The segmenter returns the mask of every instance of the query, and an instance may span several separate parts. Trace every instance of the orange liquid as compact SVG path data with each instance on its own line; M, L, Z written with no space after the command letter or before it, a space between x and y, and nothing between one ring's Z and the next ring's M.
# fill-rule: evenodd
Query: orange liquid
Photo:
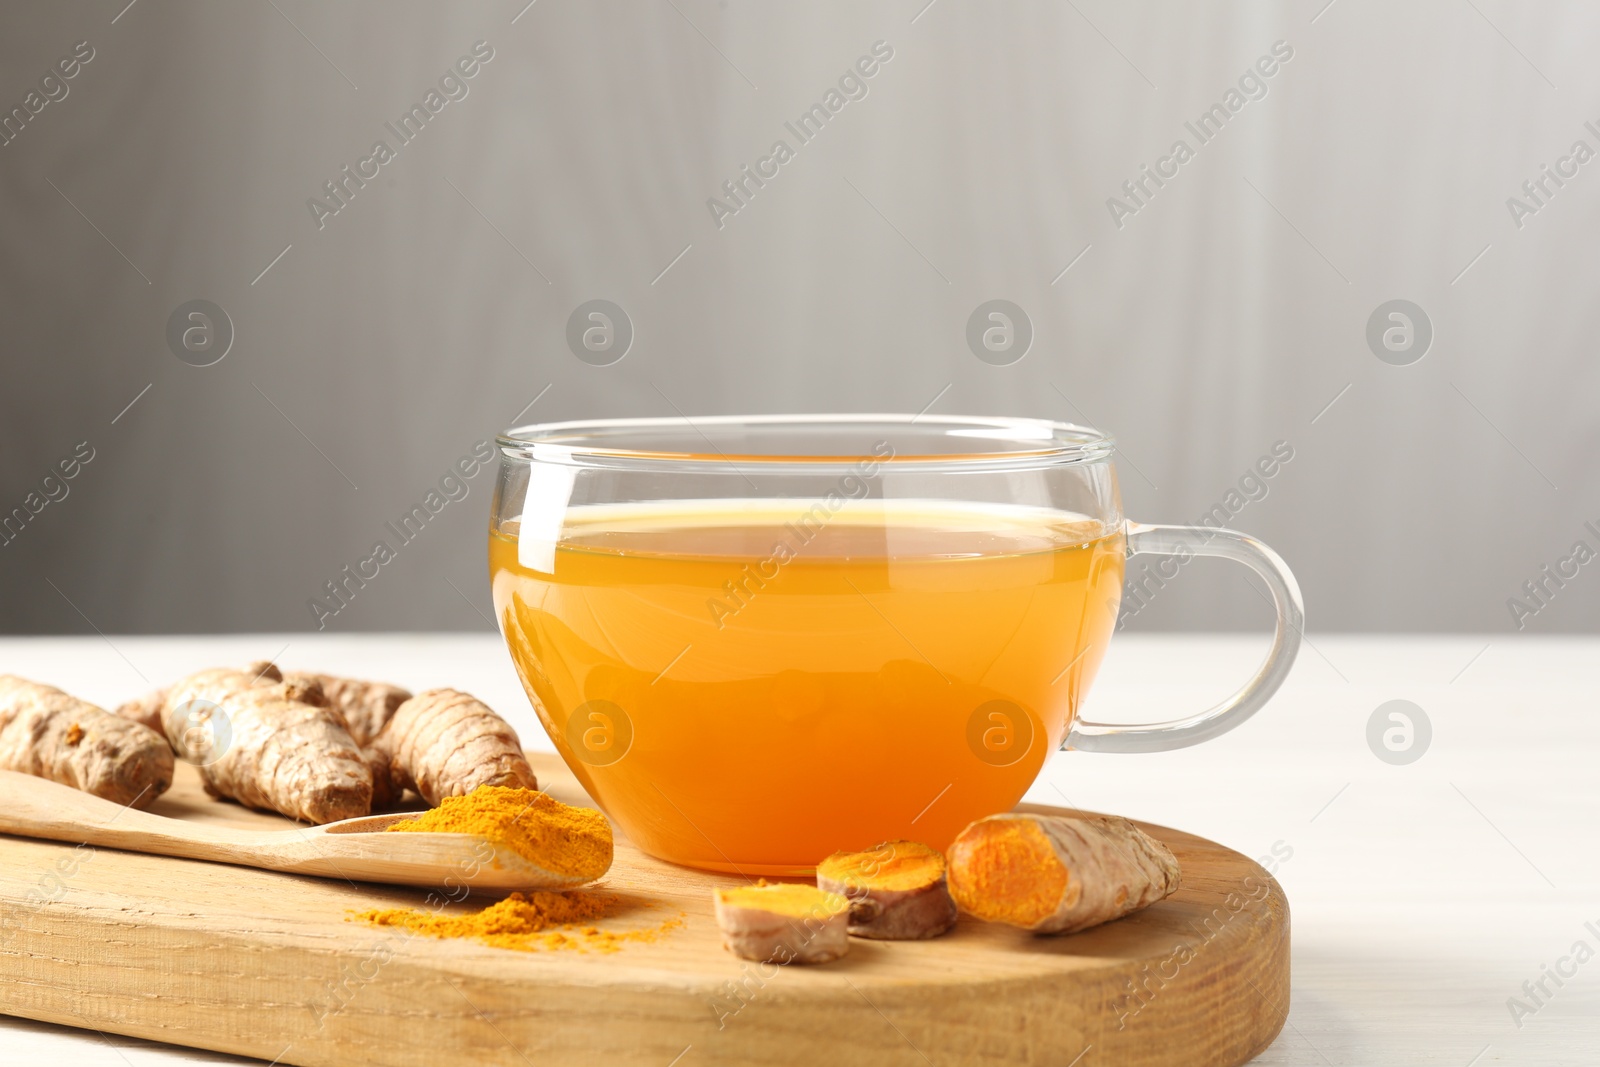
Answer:
M829 519L802 524L794 502L742 501L576 508L568 512L558 541L519 547L516 523L491 536L490 563L496 612L524 688L557 747L589 792L639 847L660 858L696 867L750 874L803 874L831 852L909 838L942 850L970 820L1014 807L1062 738L1103 657L1120 601L1125 552L1122 532L1068 513L918 502L850 501Z

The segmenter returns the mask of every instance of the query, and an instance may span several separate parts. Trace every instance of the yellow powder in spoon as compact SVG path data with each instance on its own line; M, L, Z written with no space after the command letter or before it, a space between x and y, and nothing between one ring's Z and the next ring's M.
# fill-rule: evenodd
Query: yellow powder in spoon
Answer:
M464 796L444 798L439 807L388 827L386 832L466 833L482 837L497 846L509 849L546 871L581 881L597 879L610 868L613 857L613 834L605 817L599 810L564 805L540 791L519 788L483 785Z

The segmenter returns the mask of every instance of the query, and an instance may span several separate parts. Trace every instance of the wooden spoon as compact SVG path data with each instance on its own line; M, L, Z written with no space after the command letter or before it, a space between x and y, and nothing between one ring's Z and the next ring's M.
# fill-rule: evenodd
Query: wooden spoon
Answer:
M194 823L129 808L48 780L11 771L0 771L0 833L347 880L453 889L467 888L496 891L570 888L590 880L548 871L515 852L477 835L458 833L382 833L392 823L415 817L415 813L386 814L278 831L251 831Z

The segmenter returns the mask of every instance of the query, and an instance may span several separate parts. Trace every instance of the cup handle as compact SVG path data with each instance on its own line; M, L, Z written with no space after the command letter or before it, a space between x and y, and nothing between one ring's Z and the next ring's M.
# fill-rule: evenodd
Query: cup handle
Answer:
M1221 528L1126 523L1127 554L1171 556L1183 563L1196 556L1219 556L1246 564L1267 583L1277 613L1273 644L1255 675L1239 690L1217 706L1196 715L1153 724L1109 724L1075 720L1062 745L1063 750L1127 753L1165 751L1191 746L1215 738L1242 724L1266 703L1284 681L1296 657L1303 637L1304 609L1298 585L1284 561L1270 547L1242 533Z

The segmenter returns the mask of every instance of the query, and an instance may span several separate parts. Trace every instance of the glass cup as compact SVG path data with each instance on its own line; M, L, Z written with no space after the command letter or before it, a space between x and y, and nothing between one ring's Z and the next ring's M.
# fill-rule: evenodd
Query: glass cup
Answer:
M503 434L488 553L497 620L532 705L559 752L593 798L640 849L676 864L743 874L804 875L831 852L909 838L942 850L969 821L1014 807L1054 749L1141 753L1193 745L1233 729L1262 706L1290 671L1304 624L1299 591L1283 560L1260 542L1225 528L1141 525L1123 519L1109 437L1091 429L1044 420L889 415L821 415L612 420L527 426ZM1147 725L1102 724L1077 716L1114 631L1128 556L1234 558L1264 578L1277 609L1274 643L1256 674L1223 704L1185 718Z

